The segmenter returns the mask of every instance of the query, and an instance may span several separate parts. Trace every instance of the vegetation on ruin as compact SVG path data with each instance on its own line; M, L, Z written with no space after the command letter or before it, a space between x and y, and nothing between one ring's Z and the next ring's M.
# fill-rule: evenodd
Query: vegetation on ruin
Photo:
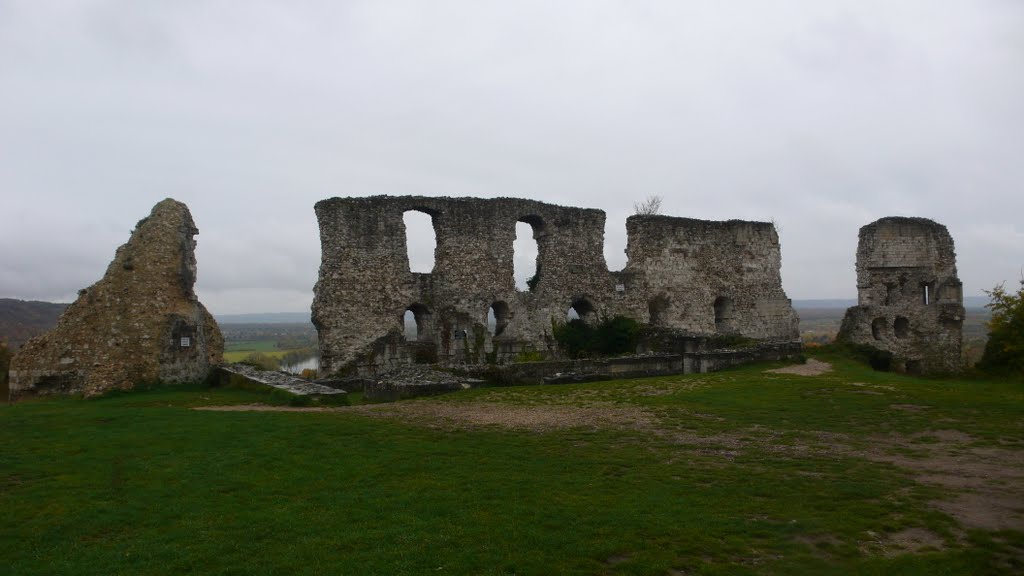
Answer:
M538 261L535 274L526 279L526 283L529 291L531 292L535 291L540 281L541 277L541 267Z
M836 342L819 347L822 351L837 353L867 365L874 370L884 372L890 371L893 367L894 357L892 353L864 344L858 344L843 340L837 340Z
M589 324L580 319L574 319L566 323L553 325L553 335L562 351L572 358L611 356L635 353L642 334L642 325L635 320L624 316L616 316L594 325Z
M754 347L762 342L758 340L737 334L724 334L722 335L717 335L708 339L707 344L708 349L712 350L725 349L738 349Z
M984 349L984 354L978 365L981 369L992 372L1024 375L1024 279L1022 279L1017 293L1007 292L1002 283L987 293L992 300L987 306L992 313L988 326L989 330L989 337Z
M636 215L656 215L660 214L664 198L659 195L651 195L642 201L634 202L634 210Z
M3 385L5 390L8 383L8 372L10 361L13 355L4 342L0 342L0 385Z
M724 372L569 385L478 389L408 402L307 413L196 411L192 407L275 403L270 393L247 389L171 387L110 395L100 399L48 398L0 407L0 539L9 543L2 560L8 574L755 574L999 574L1024 572L1024 532L975 521L1019 508L1024 416L1019 384L1003 380L925 379L879 372L836 355L818 355L835 369L819 376L770 374L762 364ZM935 478L974 479L979 484L929 481Z

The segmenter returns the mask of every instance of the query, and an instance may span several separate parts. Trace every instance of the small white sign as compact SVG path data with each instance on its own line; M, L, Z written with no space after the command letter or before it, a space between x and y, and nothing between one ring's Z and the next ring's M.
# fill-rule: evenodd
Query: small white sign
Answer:
M191 344L190 337L181 337L180 342L180 346L184 348L190 347Z

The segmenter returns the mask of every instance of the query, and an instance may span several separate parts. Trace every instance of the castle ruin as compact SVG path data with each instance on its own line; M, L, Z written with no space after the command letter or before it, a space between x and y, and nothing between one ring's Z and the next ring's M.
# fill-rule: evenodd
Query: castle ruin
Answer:
M199 301L193 289L196 278L195 236L198 232L186 204L166 198L155 206L149 216L139 221L128 242L119 247L103 278L91 286L80 291L77 300L64 311L54 330L30 340L13 358L10 367L10 393L12 398L32 394L81 393L88 396L116 389L130 389L143 382L187 382L204 380L211 368L222 361L223 337L214 319Z
M334 198L318 202L315 207L320 229L322 260L312 308L312 320L318 330L323 376L346 371L369 371L409 362L467 363L508 362L526 351L558 357L552 326L565 321L570 307L587 323L620 315L694 339L728 335L767 341L798 341L798 318L781 286L779 240L773 224L735 220L718 222L663 216L632 215L627 221L627 264L622 271L610 272L603 256L605 215L601 210L558 206L523 198L374 197ZM411 273L403 213L412 210L430 215L436 238L435 263L432 273ZM538 246L537 272L528 291L516 290L513 275L513 244L517 222L529 223ZM406 339L402 319L408 310L415 316L417 337ZM494 327L488 326L488 311L494 315Z
M953 240L945 226L924 218L886 217L860 228L856 264L858 296L858 305L848 309L839 334L839 339L885 351L892 355L897 370L915 373L952 372L962 368L962 325L965 314L961 282L958 278Z

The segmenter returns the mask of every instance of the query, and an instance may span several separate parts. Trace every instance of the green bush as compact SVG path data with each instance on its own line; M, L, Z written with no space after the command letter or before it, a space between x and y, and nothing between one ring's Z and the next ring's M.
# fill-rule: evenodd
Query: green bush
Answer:
M594 356L610 356L634 353L639 342L642 328L638 321L622 316L617 316L593 326L578 319L554 326L553 334L560 347L569 357L576 358Z
M541 278L541 267L538 261L535 274L526 280L526 283L530 292L534 292Z
M0 342L0 384L6 385L8 382L8 373L10 361L13 355L4 343Z
M533 350L525 350L525 349L518 353L515 359L515 362L534 362L543 361L547 358L544 353Z
M708 339L707 345L709 350L728 349L737 349L753 347L757 345L759 341L755 339L736 334L729 334L725 335L718 335Z
M890 352L878 349L869 345L857 344L844 340L838 340L832 344L819 347L822 352L835 352L867 364L877 371L887 372L892 370L894 357Z
M1006 292L1002 284L987 292L992 301L985 306L992 311L992 316L988 324L989 336L982 358L977 365L981 369L990 372L1024 375L1024 279L1021 279L1021 286L1015 294Z

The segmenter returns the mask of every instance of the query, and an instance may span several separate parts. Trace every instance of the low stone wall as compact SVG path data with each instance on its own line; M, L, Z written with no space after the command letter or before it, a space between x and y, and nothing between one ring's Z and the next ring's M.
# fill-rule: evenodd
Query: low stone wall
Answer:
M529 362L499 366L470 368L460 371L499 385L549 384L631 378L675 374L706 373L756 361L768 361L794 358L802 353L802 343L798 341L762 343L745 348L687 352L680 354L655 354L614 358Z
M322 385L354 391L361 389L366 400L385 402L446 393L483 385L506 385L557 384L643 377L663 375L711 372L750 362L793 358L803 352L800 341L763 343L743 348L685 352L680 354L656 354L611 358L526 362L501 365L475 365L453 370L440 371L424 365L408 365L372 378L360 377L319 381Z
M463 384L448 382L419 382L382 380L369 383L364 387L364 398L371 401L380 402L388 402L424 396L437 395L469 388L470 384Z
M717 350L683 354L690 359L690 369L685 373L704 373L717 371L731 367L758 361L775 361L795 358L802 353L803 347L801 341L793 341L789 342L776 342L762 343L748 348Z

